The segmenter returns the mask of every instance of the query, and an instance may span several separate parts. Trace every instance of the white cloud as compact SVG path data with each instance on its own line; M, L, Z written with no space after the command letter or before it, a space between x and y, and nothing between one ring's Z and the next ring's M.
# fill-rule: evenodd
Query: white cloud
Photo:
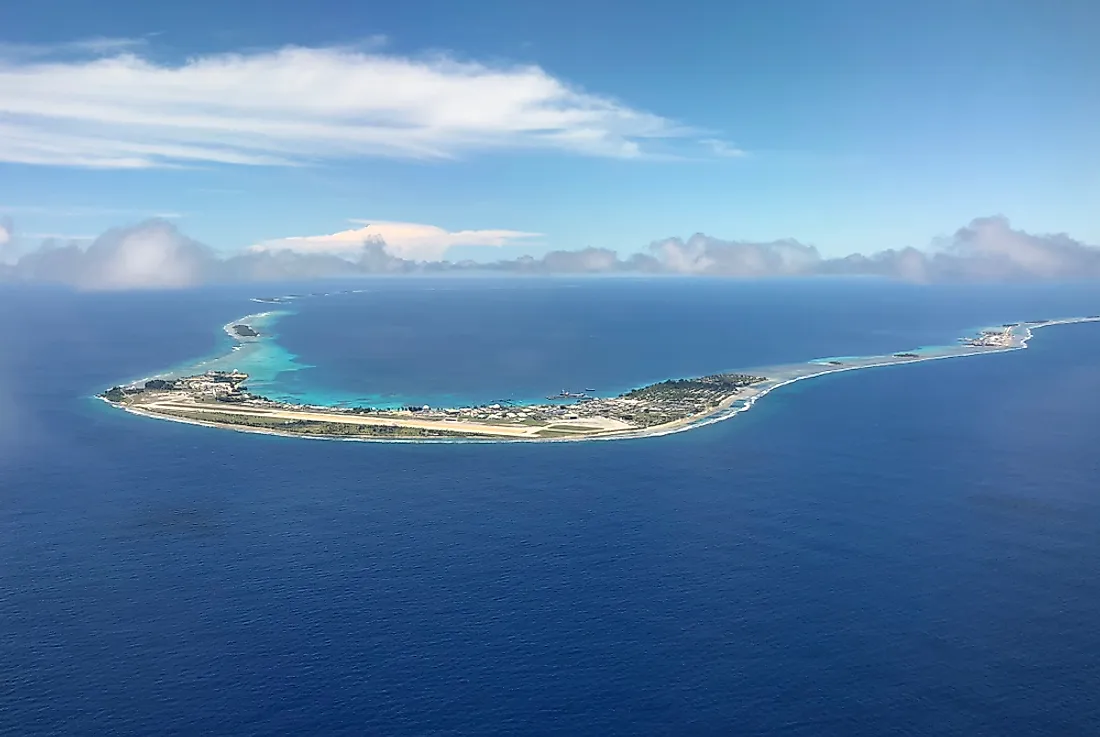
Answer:
M352 221L358 223L364 223L364 227L342 231L329 235L290 237L268 241L252 246L249 250L253 252L286 250L302 253L352 254L360 250L365 242L381 242L385 244L385 250L392 255L403 259L421 261L440 261L452 246L484 246L499 247L511 244L516 241L537 237L542 234L509 230L467 230L451 232L433 225L386 221Z
M154 221L143 226L126 231L111 232L102 237L93 245L92 260L96 267L84 275L84 286L97 289L174 288L191 285L201 280L202 260L196 257L196 249L192 242L181 238L175 228L166 223Z
M53 232L30 232L21 234L25 239L66 241L75 242L87 242L94 241L97 236L85 234L72 234ZM0 241L1 246L3 241Z
M1067 272L1067 250L1061 246L1066 239L1055 236L1038 236L1022 231L1012 229L1008 219L1001 215L974 219L970 225L957 231L947 252L973 257L1000 260L1013 264L1027 273L1047 277ZM1076 249L1071 249L1068 254L1076 257ZM1068 259L1075 263L1077 259Z
M176 212L164 212L139 209L90 206L6 204L0 203L0 212L39 215L47 215L53 217L73 218L111 216L154 218L171 220L183 218L183 214Z
M429 226L404 223L379 223L379 234L386 232L395 242L405 238L403 250L412 260L387 253L380 240L371 240L373 226L317 238L288 239L258 246L246 253L222 256L188 237L168 221L154 220L108 231L89 245L45 243L8 264L0 257L0 280L66 284L85 289L176 288L211 283L303 280L373 274L430 274L492 272L503 274L657 273L748 278L824 275L868 275L924 282L1100 280L1100 250L1063 234L1035 235L1011 228L1006 218L979 218L957 231L947 248L930 255L912 248L823 260L815 248L789 239L770 242L725 241L698 233L685 241L675 237L653 243L647 251L622 260L611 250L596 248L551 252L540 258L529 256L477 264L418 260L424 256L438 257L447 244L506 242L524 234L513 231L467 231L451 233Z
M587 155L629 158L645 154L645 141L690 135L692 131L660 116L636 110L610 98L577 90L536 66L494 67L442 58L413 59L352 47L314 48L289 47L273 51L199 56L178 65L159 64L125 50L124 43L101 39L85 46L111 54L97 58L0 57L0 161L45 165L133 168L211 163L270 165L302 164L325 159L375 157L446 159L477 151L509 149L551 149Z
M21 280L63 283L87 289L117 290L121 289L177 288L198 284L211 277L211 270L220 263L208 248L184 236L171 223L161 220L150 220L131 227L112 229L99 236L85 248L71 241L65 245L45 242L37 249L21 256L14 266L15 276Z
M712 153L717 156L731 158L739 158L747 156L747 151L736 147L725 141L717 139L701 139L699 143L709 148Z
M72 57L83 56L99 56L129 51L146 45L146 39L97 37L52 44L31 44L0 42L0 59L14 60L25 59L40 59L46 57L68 56Z
M14 232L14 226L10 218L4 215L0 215L0 271L4 270L8 263L16 254L18 244Z

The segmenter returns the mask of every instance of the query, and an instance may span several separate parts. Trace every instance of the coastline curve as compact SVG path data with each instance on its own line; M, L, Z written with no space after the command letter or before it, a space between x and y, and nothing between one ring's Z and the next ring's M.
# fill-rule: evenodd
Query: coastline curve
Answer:
M345 407L287 402L253 393L253 384L268 385L280 371L306 367L278 345L273 327L289 310L277 309L244 316L221 328L235 343L229 353L193 363L186 368L163 372L150 379L117 386L97 396L107 403L135 415L221 429L303 438L365 442L441 443L560 442L637 439L675 434L724 421L752 409L761 398L785 386L829 374L1026 349L1036 330L1055 325L1100 322L1100 315L1009 323L981 330L976 336L960 338L958 344L876 356L813 359L805 362L685 379L671 379L608 398L563 392L558 403L436 408L403 408ZM260 378L238 369L238 365L271 367L273 354L275 370Z

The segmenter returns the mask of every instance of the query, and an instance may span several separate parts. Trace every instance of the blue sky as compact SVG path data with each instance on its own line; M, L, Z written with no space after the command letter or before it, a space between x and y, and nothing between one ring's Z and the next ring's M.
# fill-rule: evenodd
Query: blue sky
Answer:
M491 258L596 245L630 253L660 238L703 232L720 238L754 240L797 238L831 256L912 245L920 247L982 215L1003 214L1024 231L1069 233L1085 242L1100 243L1100 142L1096 133L1100 112L1100 5L1094 2L805 0L784 2L295 2L39 2L0 6L0 91L0 209L29 240L37 234L90 235L153 215L169 215L191 236L223 251L364 227L353 220L425 224L446 231L494 231L483 238L504 247L477 246L478 234L454 238L449 257ZM227 64L227 53L240 62L230 74L190 77L178 95L159 100L165 76L189 63ZM412 133L365 144L357 129L364 117ZM357 97L356 76L380 73L379 111ZM224 124L252 119L294 129L269 141L245 126L235 133ZM217 117L223 128L197 136L186 128L192 114ZM157 119L154 126L113 119L119 109ZM128 73L103 73L101 64L121 56ZM316 77L294 90L295 64ZM455 115L467 126L440 132L439 122ZM299 95L312 106L304 119L293 107ZM334 124L340 131L315 135L313 129ZM474 89L463 85L470 76L487 82ZM496 104L502 95L520 101L511 107ZM405 72L425 78L405 86Z

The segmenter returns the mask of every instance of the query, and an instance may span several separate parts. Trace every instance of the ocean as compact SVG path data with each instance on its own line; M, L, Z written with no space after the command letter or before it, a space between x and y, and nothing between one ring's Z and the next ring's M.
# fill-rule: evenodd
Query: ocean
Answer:
M738 418L672 436L611 442L421 444L336 442L240 433L130 416L91 397L111 385L225 354L232 345L221 326L267 307L248 298L310 291L366 290L297 300L275 324L279 347L262 358L270 390L307 400L434 404L537 399L566 387L612 394L649 381L829 357L877 354L947 344L977 328L1013 321L1100 314L1096 286L908 286L869 280L778 281L418 278L165 292L82 294L48 288L0 288L0 734L695 735L1088 735L1100 733L1100 454L1100 324L1057 326L1038 331L1027 350L830 375L777 389Z

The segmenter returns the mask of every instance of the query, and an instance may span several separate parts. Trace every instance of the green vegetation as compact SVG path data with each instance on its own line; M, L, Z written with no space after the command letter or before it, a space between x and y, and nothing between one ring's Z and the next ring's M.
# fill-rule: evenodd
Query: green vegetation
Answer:
M579 437L579 433L573 432L547 429L540 431L535 435L539 438L552 438Z
M255 331L252 327L242 324L236 324L231 327L234 333L240 337L258 337L259 333Z
M690 379L671 379L627 392L621 395L622 398L652 401L670 401L689 398L693 399L703 396L714 396L723 397L733 393L742 388L765 379L742 374L726 374L713 375Z
M210 371L170 380L152 378L142 386L114 387L101 395L110 401L157 414L230 427L263 429L309 436L403 438L452 437L476 437L498 435L500 427L530 428L541 437L579 437L614 433L586 423L591 417L619 420L639 429L675 422L715 409L747 386L764 380L747 374L725 373L687 379L672 379L630 391L614 399L587 398L568 410L553 406L503 407L489 406L477 410L423 411L422 416L437 426L411 427L387 422L407 417L404 413L361 406L348 410L348 420L275 417L258 411L264 398L243 390L247 375L236 371ZM212 403L232 403L247 409L241 413L213 408ZM291 404L273 403L287 411L310 409ZM448 419L466 424L460 428L448 429ZM177 398L199 406L182 406L170 400ZM420 414L423 407L409 407L409 411ZM234 329L250 327L236 323ZM486 426L482 433L476 425Z

